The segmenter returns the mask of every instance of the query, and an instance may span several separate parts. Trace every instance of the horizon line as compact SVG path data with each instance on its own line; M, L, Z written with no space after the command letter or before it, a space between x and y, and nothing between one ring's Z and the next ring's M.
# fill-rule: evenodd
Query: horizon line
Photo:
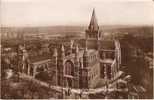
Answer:
M75 25L71 24L73 25L65 24L60 24L58 25L20 25L22 26L14 25L1 25L0 27L54 27L63 26L67 26L72 27L70 26L74 27L73 26L75 27L76 26L80 26L84 27L89 25L82 24L78 25ZM101 24L98 26L154 26L154 24Z

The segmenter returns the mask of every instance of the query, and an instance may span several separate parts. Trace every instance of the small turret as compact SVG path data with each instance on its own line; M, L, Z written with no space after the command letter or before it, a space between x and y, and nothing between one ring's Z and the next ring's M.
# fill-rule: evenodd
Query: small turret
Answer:
M61 57L64 58L65 56L65 52L64 45L62 43L61 52Z
M79 48L77 44L76 47L75 52L78 53L79 52Z
M88 52L87 45L84 50L83 57L83 67L88 67Z
M70 42L70 47L72 50L74 42L72 39Z
M54 51L53 56L56 57L58 56L57 49L55 47Z
M88 48L87 47L87 39L85 42L84 54L82 55L87 55Z
M61 51L64 52L65 50L64 49L64 45L62 43Z
M76 45L75 52L75 56L77 63L79 60L79 50L78 45Z

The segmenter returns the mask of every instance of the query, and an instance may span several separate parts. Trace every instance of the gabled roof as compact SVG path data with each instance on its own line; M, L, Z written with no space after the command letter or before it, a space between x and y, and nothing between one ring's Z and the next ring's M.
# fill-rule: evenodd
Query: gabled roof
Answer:
M88 29L92 31L98 31L99 27L97 21L95 13L95 9L93 9L91 20L89 25Z

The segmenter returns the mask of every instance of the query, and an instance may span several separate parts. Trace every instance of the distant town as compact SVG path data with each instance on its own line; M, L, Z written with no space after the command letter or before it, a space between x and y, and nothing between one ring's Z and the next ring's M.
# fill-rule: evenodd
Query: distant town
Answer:
M90 21L86 26L59 26L37 27L1 27L1 96L2 99L153 99L153 69L154 68L153 61L153 26L149 26L113 25L99 25L97 21L95 9L93 9Z

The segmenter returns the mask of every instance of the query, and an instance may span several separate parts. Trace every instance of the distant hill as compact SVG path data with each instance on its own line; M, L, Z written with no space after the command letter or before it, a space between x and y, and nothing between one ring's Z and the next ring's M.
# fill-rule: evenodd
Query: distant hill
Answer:
M87 28L87 26L48 26L46 27L1 27L1 31L3 35L4 32L8 32L10 33L11 31L12 35L14 33L19 33L23 34L21 33L30 34L39 34L37 33L45 34L43 33L48 34L72 34L76 33L75 34L79 33L80 34L84 33ZM111 32L116 33L114 32L127 33L125 32L132 34L140 35L145 36L152 36L153 34L153 27L151 26L139 26L123 25L102 25L101 27L100 25L100 30L102 30L102 32Z

